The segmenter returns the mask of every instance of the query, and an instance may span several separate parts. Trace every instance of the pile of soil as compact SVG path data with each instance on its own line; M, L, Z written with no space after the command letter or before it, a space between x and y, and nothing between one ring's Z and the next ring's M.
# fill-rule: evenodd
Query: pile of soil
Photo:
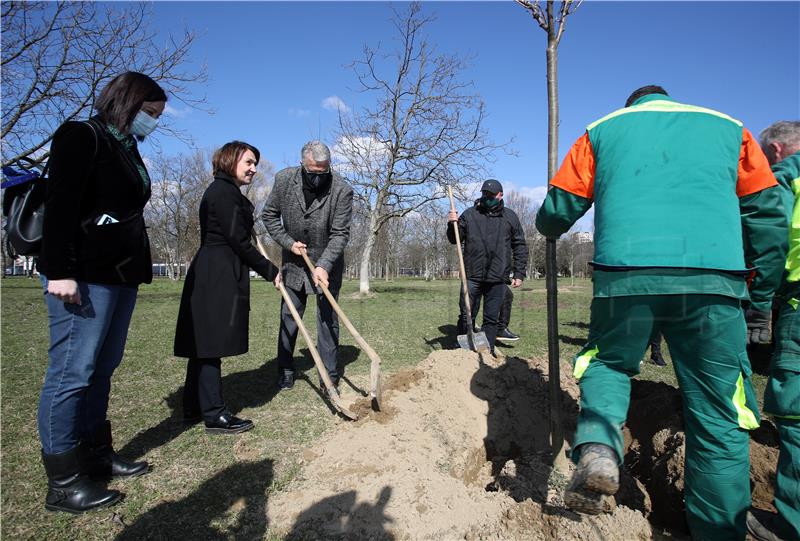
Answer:
M625 431L625 460L619 493L606 501L606 513L593 517L575 514L564 507L563 493L573 467L569 462L565 474L553 469L550 454L547 360L510 358L499 361L462 350L435 352L414 369L398 373L385 382L382 412L372 412L366 399L352 405L361 417L356 423L343 421L322 440L302 454L299 474L288 487L271 497L266 505L272 533L292 539L452 540L547 539L612 540L679 538L686 533L682 504L684 449L679 391L665 384L633 380L629 421ZM767 427L757 432L753 442L754 501L759 507L770 508L777 441ZM567 438L574 434L579 390L567 365L561 367L562 419Z

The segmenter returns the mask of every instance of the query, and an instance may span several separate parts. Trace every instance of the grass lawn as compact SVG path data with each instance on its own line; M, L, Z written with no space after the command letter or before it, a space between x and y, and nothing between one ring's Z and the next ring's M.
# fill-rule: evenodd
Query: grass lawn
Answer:
M303 448L340 422L314 390L317 378L300 336L295 361L305 375L290 392L277 394L275 353L279 319L279 293L262 280L252 282L249 354L223 360L223 387L227 403L234 413L254 420L256 429L236 437L207 436L199 425L186 429L181 422L181 396L186 362L172 357L172 343L182 284L162 279L141 288L123 361L114 376L109 415L113 425L116 449L128 458L145 457L154 467L148 476L111 484L126 493L126 500L110 509L78 516L48 513L42 508L47 484L41 463L36 418L38 395L47 363L48 331L39 280L8 278L2 280L2 539L270 539L270 526L263 507L269 495L284 488L301 470L299 464ZM416 364L434 350L453 347L460 284L457 280L437 281L404 280L391 282L373 281L374 297L358 298L356 281L346 282L339 300L352 322L383 359L384 376ZM544 280L528 281L522 291L516 290L511 326L523 339L503 351L516 356L547 356ZM559 304L561 357L568 360L579 350L587 335L591 282L563 280L560 284ZM368 389L369 361L342 327L341 359L347 366L345 375L352 389ZM675 383L673 371L643 364L641 377ZM766 378L756 374L756 384L761 396ZM313 335L315 318L305 317ZM311 316L315 308L311 300L308 309Z

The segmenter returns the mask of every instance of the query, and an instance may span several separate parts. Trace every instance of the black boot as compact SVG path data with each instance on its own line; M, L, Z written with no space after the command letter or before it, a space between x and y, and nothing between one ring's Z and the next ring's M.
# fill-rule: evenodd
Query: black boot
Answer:
M88 451L86 456L88 473L92 478L101 479L108 479L112 477L135 477L149 472L149 465L146 461L130 462L123 459L113 450L110 420L105 422L95 432L87 443Z
M122 495L119 491L107 489L103 484L91 480L82 470L79 456L80 448L76 447L67 451L56 454L45 454L42 450L42 459L48 478L48 490L45 507L51 511L63 511L75 514L79 514L94 509L112 505L120 500Z

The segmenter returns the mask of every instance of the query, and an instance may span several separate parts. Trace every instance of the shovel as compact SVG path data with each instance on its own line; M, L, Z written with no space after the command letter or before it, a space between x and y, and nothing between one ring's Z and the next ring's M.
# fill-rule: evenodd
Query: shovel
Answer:
M346 417L352 420L357 420L358 416L348 409L344 404L330 378L317 349L308 332L302 320L286 290L282 282L279 282L278 288L298 327L310 351L319 375L323 382L331 402L336 410ZM259 238L254 235L258 249L265 258L269 259L265 250Z
M471 311L471 304L468 289L467 281L458 225L457 221L454 225L454 229L459 260L461 283L462 281L462 290L466 312L464 319L467 325L467 335L457 335L457 340L460 347L464 349L481 352L490 352L488 340L484 332L474 332ZM456 211L451 187L448 185L448 193L451 205L451 210Z
M381 359L374 350L358 332L347 317L326 285L320 281L319 286L335 311L355 340L371 361L370 373L371 395L377 410L380 410L381 391L380 380L381 375L380 371L381 363ZM302 256L313 275L315 267L305 251L303 251Z

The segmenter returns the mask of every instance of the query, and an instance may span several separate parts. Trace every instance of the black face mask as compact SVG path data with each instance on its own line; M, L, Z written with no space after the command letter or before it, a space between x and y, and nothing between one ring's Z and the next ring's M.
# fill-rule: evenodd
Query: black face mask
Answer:
M481 205L490 210L494 210L499 205L500 201L494 196L489 197L484 195L481 199Z
M315 173L310 173L304 170L303 175L304 180L309 187L313 189L317 189L321 186L324 186L329 181L331 174L329 173L323 173L319 174Z

